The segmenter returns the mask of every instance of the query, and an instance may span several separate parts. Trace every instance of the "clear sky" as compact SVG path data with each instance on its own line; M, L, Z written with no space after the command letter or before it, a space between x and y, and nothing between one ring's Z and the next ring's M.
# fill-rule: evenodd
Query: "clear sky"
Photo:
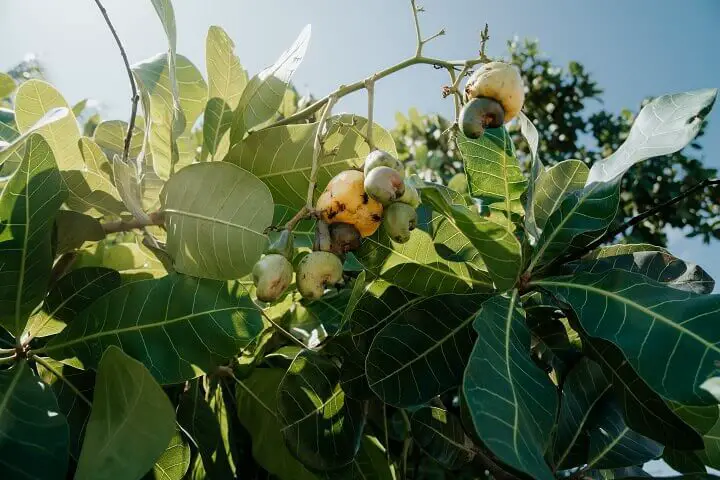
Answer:
M581 61L604 89L604 107L613 111L636 106L644 96L708 87L720 87L720 0L598 0L594 2L518 0L418 0L428 12L420 16L425 36L445 27L448 33L427 46L426 54L451 59L472 57L477 51L479 31L486 21L490 26L489 55L503 55L506 41L515 35L540 39L542 49L558 62ZM313 35L308 52L294 80L300 91L323 95L340 84L353 82L414 53L414 32L407 0L174 0L178 26L178 50L204 70L204 41L209 25L221 25L235 41L241 62L252 74L274 61L308 22L313 25ZM72 103L88 96L103 102L105 118L126 118L129 112L129 86L117 50L92 0L0 0L0 69L8 68L33 51L47 67L49 78ZM440 89L447 81L447 73L419 65L376 84L376 119L387 128L392 127L394 114L415 105L422 111L451 115L451 102L440 97ZM132 63L166 50L165 36L149 0L104 0L106 6L124 42ZM704 265L720 282L720 241L705 247L698 239L684 239L681 233L672 233L671 249L678 256ZM720 167L720 104L710 116L710 126L703 140L707 164ZM338 110L362 112L367 104L362 93L344 99Z

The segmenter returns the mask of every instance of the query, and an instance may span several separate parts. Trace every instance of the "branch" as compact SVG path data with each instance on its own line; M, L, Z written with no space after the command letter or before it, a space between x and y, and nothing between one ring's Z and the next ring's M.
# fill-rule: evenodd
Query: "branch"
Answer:
M418 13L422 11L422 8L419 9L416 4L416 0L410 0L413 16L414 24L416 35L416 51L415 56L420 57L422 53L423 42L422 40L419 22Z
M122 220L120 221L103 223L102 227L106 235L113 233L124 232L136 229L142 229L148 226L160 226L164 224L164 215L162 211L157 211L149 214L149 221L145 221L134 218L130 220Z
M559 265L578 259L600 246L604 243L611 240L628 229L640 223L646 219L667 208L683 200L696 191L708 187L712 187L720 185L720 179L706 179L691 187L677 196L665 202L637 215L613 230L607 233L597 240L593 242L580 251L570 255L567 255L548 265L547 269Z
M365 80L365 86L367 90L368 96L368 117L367 130L366 141L369 147L369 150L372 151L375 149L372 136L373 136L373 123L374 101L374 90L375 80L374 75Z
M99 0L94 0L105 20L118 46L129 78L132 95L132 104L130 120L129 119L128 128L125 140L122 160L127 163L133 130L134 130L137 113L137 109L139 97L135 80L129 61L122 43L109 17L105 8Z
M319 120L315 136L313 153L313 157L309 184L306 202L306 210L311 211L313 207L313 197L316 186L320 155L322 150L322 136L325 123L334 104L337 100L337 98L331 95Z

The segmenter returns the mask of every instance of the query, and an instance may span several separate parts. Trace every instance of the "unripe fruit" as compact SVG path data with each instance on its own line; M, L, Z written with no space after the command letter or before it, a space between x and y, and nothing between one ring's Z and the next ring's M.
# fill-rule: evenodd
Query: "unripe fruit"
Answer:
M396 158L389 153L381 150L374 150L369 153L364 162L364 173L366 177L372 169L383 166L389 167L395 170L404 178L405 172L404 165Z
M297 268L296 277L296 281L298 290L303 297L311 300L319 298L323 295L326 288L342 283L342 264L338 257L328 252L316 251L308 254L301 260Z
M364 176L362 172L351 170L347 170L334 177L328 184L326 188L317 201L316 208L320 211L322 220L328 224L339 223L347 223L352 225L358 230L362 237L370 236L375 232L382 222L383 206L364 192Z
M294 248L294 236L290 230L283 229L278 237L271 243L266 252L269 254L277 254L282 255L291 260L293 258Z
M415 229L417 225L417 214L415 209L409 205L404 203L394 203L387 208L383 223L383 227L392 240L397 243L405 243L410 240L411 231Z
M504 124L504 114L503 107L496 100L485 97L480 97L471 100L463 106L460 114L459 121L463 134L467 137L473 139L479 138L483 135L486 128L498 128Z
M402 196L397 199L396 202L404 203L409 205L414 208L417 208L421 203L420 195L417 189L412 185L408 183L407 178L404 183L405 183L405 191Z
M292 280L293 269L291 264L285 256L278 254L269 254L261 258L255 265L252 272L253 278L253 282L256 288L256 294L258 299L264 302L271 302L277 300L285 291L290 284Z
M356 228L352 225L344 223L335 223L329 227L331 242L330 250L329 251L337 255L342 255L360 248L362 237Z
M465 86L465 96L467 100L480 97L487 97L497 100L502 106L504 110L504 122L508 122L518 115L523 106L525 95L523 81L518 70L514 67L504 62L490 62L480 66L470 78Z
M383 166L375 167L365 178L364 185L365 192L372 198L378 201L384 205L386 205L396 200L404 194L405 190L405 185L402 176L395 170L389 167Z

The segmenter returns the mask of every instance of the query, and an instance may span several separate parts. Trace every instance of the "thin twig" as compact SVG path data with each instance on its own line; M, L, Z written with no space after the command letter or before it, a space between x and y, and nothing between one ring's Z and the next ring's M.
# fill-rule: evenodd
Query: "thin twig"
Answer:
M720 185L720 179L706 179L689 188L677 196L661 204L651 208L633 217L616 228L610 231L578 252L562 257L548 265L544 270L548 270L555 266L559 265L581 258L586 254L597 248L606 242L611 240L628 229L640 223L646 219L667 208L681 201L696 191L708 187L712 187Z
M329 100L320 118L315 135L314 144L312 164L308 189L306 203L306 207L309 211L313 209L313 200L315 188L316 188L317 176L322 149L322 139L325 123L334 104L337 100L337 97L332 96Z
M0 357L0 364L3 364L15 362L17 358L17 354L14 354L8 357Z
M129 157L129 151L137 114L137 108L139 100L139 96L134 76L131 69L128 58L123 45L109 17L105 8L100 0L94 0L105 20L117 44L125 66L131 86L132 102L131 114L125 140L122 160L126 163Z
M489 28L487 22L481 34L481 44L480 48L479 53L480 58L484 61L488 61L486 54L486 45L490 37L489 34Z
M73 384L59 372L46 361L40 357L33 355L32 354L30 358L41 365L49 371L60 380L62 381L80 398L89 406L92 407L92 402Z
M372 152L375 148L373 141L373 127L374 105L374 92L375 80L374 76L370 76L365 82L366 89L368 94L368 118L366 140L370 150Z
M304 206L285 224L284 228L287 230L292 231L298 223L309 215L311 211L306 207L308 206Z
M418 8L416 4L416 0L410 0L414 24L416 35L416 50L415 57L421 57L423 44L419 22L418 13L424 10Z
M162 211L149 213L149 221L145 221L137 219L125 220L105 223L101 224L103 229L106 234L130 231L136 229L143 229L148 226L157 225L155 226L163 225L164 221L164 216Z

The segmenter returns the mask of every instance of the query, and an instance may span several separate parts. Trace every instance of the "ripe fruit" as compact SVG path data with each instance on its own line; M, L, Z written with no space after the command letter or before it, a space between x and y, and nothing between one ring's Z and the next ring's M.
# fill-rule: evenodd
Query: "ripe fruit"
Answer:
M483 135L486 128L498 128L504 124L504 114L503 107L495 99L484 97L474 98L464 105L460 114L459 121L463 134L467 137L473 139L479 138Z
M278 237L271 243L266 252L269 254L277 254L282 255L291 260L293 258L294 248L294 236L290 230L283 229Z
M366 177L371 170L380 166L386 166L392 168L404 177L405 172L403 164L389 153L381 150L374 150L369 153L364 162L364 173Z
M296 279L298 290L303 297L309 299L315 299L319 298L323 295L326 288L342 283L342 264L338 257L331 253L319 251L315 251L306 255L300 262L297 268Z
M258 299L264 302L269 302L277 300L284 292L292 281L293 268L290 262L285 256L278 254L270 254L262 257L255 265L252 272L253 278L253 282L256 288L256 294Z
M387 208L383 223L383 227L392 240L398 243L405 243L410 239L411 231L415 229L417 225L417 214L415 209L409 205L404 203L394 203Z
M363 173L355 170L347 170L334 177L328 184L326 188L317 201L316 208L320 211L322 220L328 224L339 223L347 223L354 226L363 237L371 236L382 223L383 206L365 193Z
M407 178L404 183L405 183L405 192L395 201L407 204L414 208L416 208L420 205L421 201L419 193L417 189L412 185L408 183Z
M356 228L352 225L344 223L335 223L329 227L331 242L330 249L329 251L337 255L342 255L360 248L362 237Z
M402 176L395 170L386 166L380 166L371 170L365 178L364 185L365 192L372 198L378 201L384 205L386 205L396 200L404 194L405 190L405 185Z
M465 96L467 100L480 97L487 97L497 100L502 106L504 110L504 121L509 122L519 113L523 105L525 94L523 81L517 69L505 62L491 62L481 65L478 69L469 79L465 88Z

